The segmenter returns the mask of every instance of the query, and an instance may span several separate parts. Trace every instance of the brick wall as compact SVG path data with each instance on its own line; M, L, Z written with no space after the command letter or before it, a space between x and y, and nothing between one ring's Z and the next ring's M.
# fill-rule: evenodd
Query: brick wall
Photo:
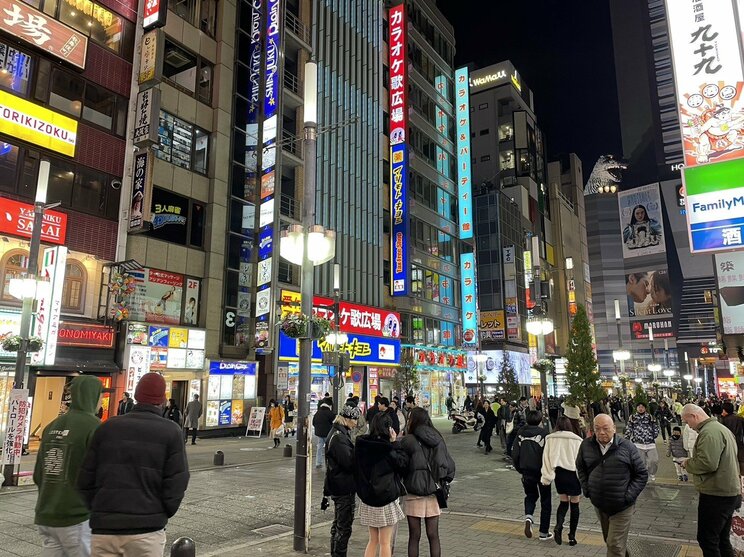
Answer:
M132 21L136 21L137 11L137 0L97 0L103 5Z
M118 223L98 217L65 209L55 209L68 214L67 245L69 249L95 255L112 262L115 256Z
M121 177L123 173L123 167L126 144L124 140L80 122L78 128L75 160L89 167Z
M86 68L83 73L84 77L108 89L128 98L130 94L132 64L123 59L104 48L89 41L86 63Z

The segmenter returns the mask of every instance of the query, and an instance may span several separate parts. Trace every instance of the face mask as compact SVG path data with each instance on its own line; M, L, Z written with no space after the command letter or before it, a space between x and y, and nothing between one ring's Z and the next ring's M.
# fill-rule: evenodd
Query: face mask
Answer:
M675 440L680 438L680 434L673 434L672 436Z

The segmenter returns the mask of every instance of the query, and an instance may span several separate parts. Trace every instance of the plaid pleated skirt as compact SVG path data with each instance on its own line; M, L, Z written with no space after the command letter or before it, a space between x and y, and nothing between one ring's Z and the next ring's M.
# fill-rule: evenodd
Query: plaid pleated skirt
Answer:
M404 514L398 500L396 500L382 507L372 507L362 502L360 505L360 521L362 525L377 528L392 526L404 518Z

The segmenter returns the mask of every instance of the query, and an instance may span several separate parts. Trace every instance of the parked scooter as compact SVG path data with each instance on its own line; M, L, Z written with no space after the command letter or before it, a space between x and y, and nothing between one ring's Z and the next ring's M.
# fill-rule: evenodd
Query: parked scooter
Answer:
M478 420L473 412L464 412L453 409L448 416L453 422L452 429L452 433L455 434L471 429L477 431L483 424Z

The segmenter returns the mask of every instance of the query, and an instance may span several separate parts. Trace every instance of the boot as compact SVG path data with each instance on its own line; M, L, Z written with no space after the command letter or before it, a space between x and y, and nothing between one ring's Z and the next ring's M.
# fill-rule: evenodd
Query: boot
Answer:
M576 539L576 532L579 520L580 514L580 509L578 501L575 503L571 502L570 505L570 518L569 541L569 545L574 546L577 544Z
M569 501L561 501L559 504L556 516L556 525L554 529L555 540L558 545L562 545L562 535L563 525L567 513L569 508Z

